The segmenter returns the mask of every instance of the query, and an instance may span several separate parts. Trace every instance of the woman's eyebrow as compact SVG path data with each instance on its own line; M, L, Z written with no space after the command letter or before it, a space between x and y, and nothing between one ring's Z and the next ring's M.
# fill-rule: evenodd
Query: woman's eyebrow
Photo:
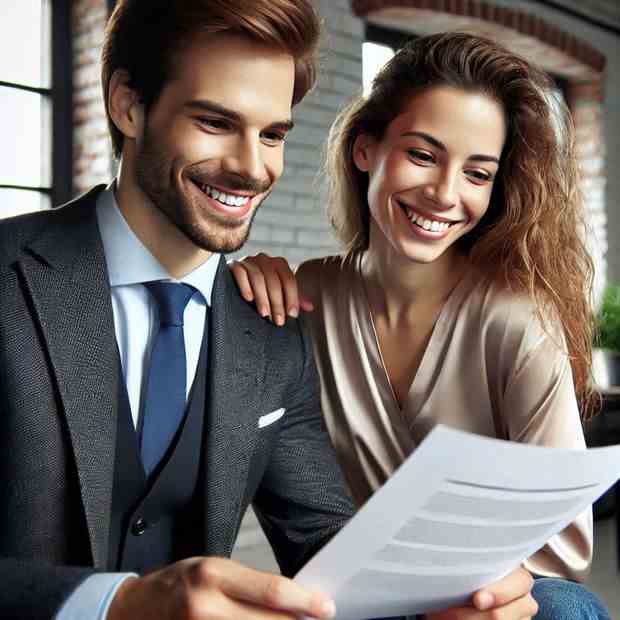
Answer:
M409 131L402 134L402 137L409 136L413 136L418 137L427 142L431 145L445 152L447 149L445 145L439 140L427 133L418 131ZM469 160L485 162L491 162L499 164L499 158L491 155L481 154L472 154L467 159Z

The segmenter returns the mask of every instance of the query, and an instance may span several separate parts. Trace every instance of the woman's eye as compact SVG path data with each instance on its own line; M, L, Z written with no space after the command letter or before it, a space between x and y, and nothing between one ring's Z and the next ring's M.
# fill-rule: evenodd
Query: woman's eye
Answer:
M470 170L465 173L471 178L474 183L481 184L487 183L493 180L493 175L488 172L481 170Z
M434 156L430 152L423 151L416 149L408 149L408 153L411 158L423 163L432 163L434 160Z

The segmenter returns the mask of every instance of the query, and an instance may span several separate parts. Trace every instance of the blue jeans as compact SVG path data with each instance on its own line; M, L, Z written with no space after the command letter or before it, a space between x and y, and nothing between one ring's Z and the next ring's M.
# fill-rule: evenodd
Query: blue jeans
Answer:
M539 605L539 611L533 620L612 620L609 612L602 601L582 584L562 579L539 577L535 581L532 591L533 596ZM400 617L383 620L407 620Z
M535 581L532 591L533 596L539 605L539 611L533 620L611 620L611 615L602 601L582 584L562 579L539 577Z

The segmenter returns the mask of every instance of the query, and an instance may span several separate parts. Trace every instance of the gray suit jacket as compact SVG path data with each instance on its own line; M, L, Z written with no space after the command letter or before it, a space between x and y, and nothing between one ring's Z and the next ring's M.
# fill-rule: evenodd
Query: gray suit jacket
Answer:
M108 277L94 210L99 187L61 209L0 221L0 584L0 618L50 618L79 583L93 571L109 569L108 536L112 488L119 370ZM277 329L241 299L223 259L217 274L212 300L205 452L204 521L196 526L194 554L229 556L246 506L252 501L284 573L293 574L355 511L329 443L320 411L318 382L308 338L295 320ZM288 412L276 422L259 430L258 417L284 406Z

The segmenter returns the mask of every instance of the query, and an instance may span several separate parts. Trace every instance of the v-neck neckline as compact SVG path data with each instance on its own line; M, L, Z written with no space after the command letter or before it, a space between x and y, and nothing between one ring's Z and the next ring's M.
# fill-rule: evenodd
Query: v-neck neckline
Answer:
M466 271L464 275L452 289L442 307L432 328L431 334L418 367L401 405L398 400L385 363L361 267L363 252L359 252L355 265L355 279L359 289L357 297L360 301L357 311L359 323L368 325L369 329L362 330L365 348L372 355L375 366L374 373L377 383L383 382L384 405L390 413L410 422L417 416L428 394L431 381L438 371L437 360L446 340L444 336L460 307L460 302L469 288L466 284L471 280L471 270Z

